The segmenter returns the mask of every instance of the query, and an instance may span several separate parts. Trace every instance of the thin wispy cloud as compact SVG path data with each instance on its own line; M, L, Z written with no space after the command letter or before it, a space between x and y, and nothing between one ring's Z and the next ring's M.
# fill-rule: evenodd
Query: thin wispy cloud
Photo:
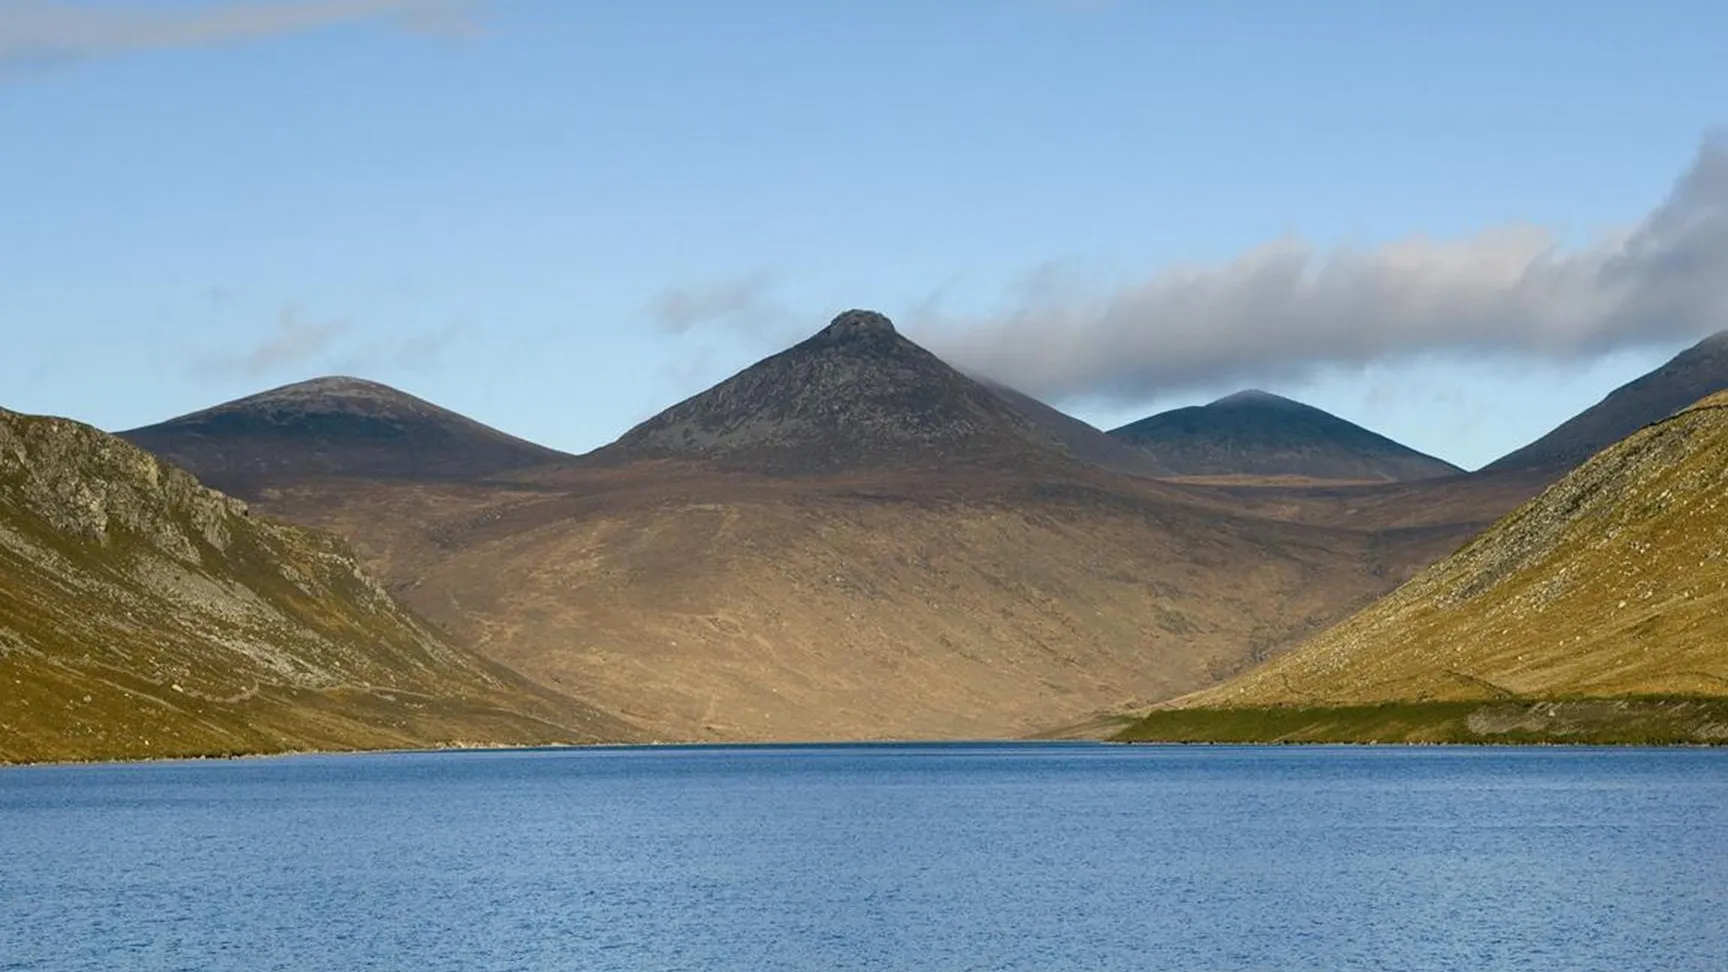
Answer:
M472 329L463 323L453 323L442 327L405 335L372 338L355 342L353 347L333 356L328 370L348 374L407 371L424 373L438 370L446 364L447 354L452 345L470 333Z
M379 22L414 31L443 34L464 34L476 31L476 3L463 0L228 0L224 2L65 2L61 0L0 0L0 71L48 67L143 51L229 45L356 22Z
M448 348L471 330L458 322L434 329L391 335L366 335L347 318L310 319L295 305L282 309L271 328L247 346L216 351L199 358L192 370L195 377L256 380L317 372L350 374L403 370L426 372L443 366Z
M342 338L353 331L351 323L345 319L307 320L298 308L288 306L279 313L273 327L250 347L213 353L198 363L194 370L202 375L255 379L283 370L303 368L330 353Z
M1170 391L1302 379L1329 368L1410 359L1430 354L1489 353L1560 359L1692 338L1728 327L1728 133L1708 136L1666 200L1632 229L1591 245L1567 248L1556 233L1533 225L1507 225L1458 240L1409 239L1372 250L1324 250L1298 238L1271 242L1220 265L1163 269L1115 288L1091 285L1053 265L1029 274L994 314L954 317L927 308L912 321L928 344L957 364L1037 395L1138 402Z
M765 270L757 270L734 278L688 284L670 287L653 296L646 304L645 310L650 319L663 331L680 335L702 325L722 324L744 331L759 331L783 321L789 312L772 295L773 275Z

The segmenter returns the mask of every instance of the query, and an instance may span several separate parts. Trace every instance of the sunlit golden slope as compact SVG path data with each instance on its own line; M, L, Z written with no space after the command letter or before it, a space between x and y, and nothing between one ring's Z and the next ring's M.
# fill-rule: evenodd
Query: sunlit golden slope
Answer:
M1515 699L1649 695L1728 696L1728 393L1718 393L1611 446L1448 559L1433 566L1377 603L1298 648L1218 687L1187 696L1178 707L1328 706L1390 701Z

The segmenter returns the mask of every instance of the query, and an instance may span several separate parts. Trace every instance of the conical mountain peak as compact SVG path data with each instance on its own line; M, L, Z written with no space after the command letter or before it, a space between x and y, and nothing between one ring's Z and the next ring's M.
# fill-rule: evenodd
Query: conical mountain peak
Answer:
M733 467L782 474L866 469L927 462L1037 453L1070 462L1064 447L987 387L966 376L898 332L887 316L868 310L848 310L807 339L674 406L635 427L601 453L610 457L702 459Z

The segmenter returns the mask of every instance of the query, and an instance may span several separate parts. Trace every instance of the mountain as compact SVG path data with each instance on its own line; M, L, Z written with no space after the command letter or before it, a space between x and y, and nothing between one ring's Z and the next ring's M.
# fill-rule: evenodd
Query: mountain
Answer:
M599 453L611 460L682 458L710 461L723 468L782 474L824 473L961 460L1004 461L1064 460L1068 456L1060 441L1006 403L1002 397L899 334L886 316L868 310L844 312L812 337L641 423Z
M1558 475L1584 462L1597 452L1711 394L1728 389L1728 331L1720 332L1684 351L1659 368L1613 391L1604 399L1536 441L1489 464L1487 470L1540 469Z
M1288 478L1326 481L1409 481L1459 474L1462 470L1440 459L1428 456L1321 410L1263 391L1249 390L1203 405L1170 410L1109 431L1109 435L1149 453L1172 474L1185 477Z
M384 592L334 539L253 516L245 504L199 485L191 476L114 437L75 422L0 411L0 686L0 761L115 758L481 743L523 744L636 738L634 728L526 682L500 666L453 647Z
M117 433L122 438L188 470L208 484L243 496L254 496L260 484L317 476L348 476L405 479L477 479L509 470L570 458L565 454L522 440L380 383L346 377L327 377L283 386L150 426Z
M1181 700L1180 708L1235 710L1266 708L1330 710L1415 703L1453 707L1431 710L1480 734L1499 719L1505 732L1537 733L1551 719L1583 721L1582 733L1607 731L1615 720L1641 720L1681 739L1728 741L1728 705L1708 700L1728 698L1728 394L1720 393L1639 431L1593 458L1475 540L1353 618L1239 678ZM1407 710L1405 733L1422 730L1420 710Z
M1321 524L1294 522L1283 509L1261 515L1219 491L1116 474L1097 465L1029 408L957 372L869 311L847 312L808 339L669 409L581 460L522 469L488 483L345 478L273 487L266 510L349 537L405 601L479 652L667 739L957 738L1015 735L1208 686L1362 606L1463 540L1452 523L1385 529L1360 517Z

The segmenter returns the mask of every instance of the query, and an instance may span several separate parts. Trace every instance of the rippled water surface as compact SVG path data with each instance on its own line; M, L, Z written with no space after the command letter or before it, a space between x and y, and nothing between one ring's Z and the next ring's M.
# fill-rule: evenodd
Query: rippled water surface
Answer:
M460 752L0 770L0 968L186 970L1054 970L1710 970L1728 969L1728 751L1672 750L1133 747L1008 744Z

